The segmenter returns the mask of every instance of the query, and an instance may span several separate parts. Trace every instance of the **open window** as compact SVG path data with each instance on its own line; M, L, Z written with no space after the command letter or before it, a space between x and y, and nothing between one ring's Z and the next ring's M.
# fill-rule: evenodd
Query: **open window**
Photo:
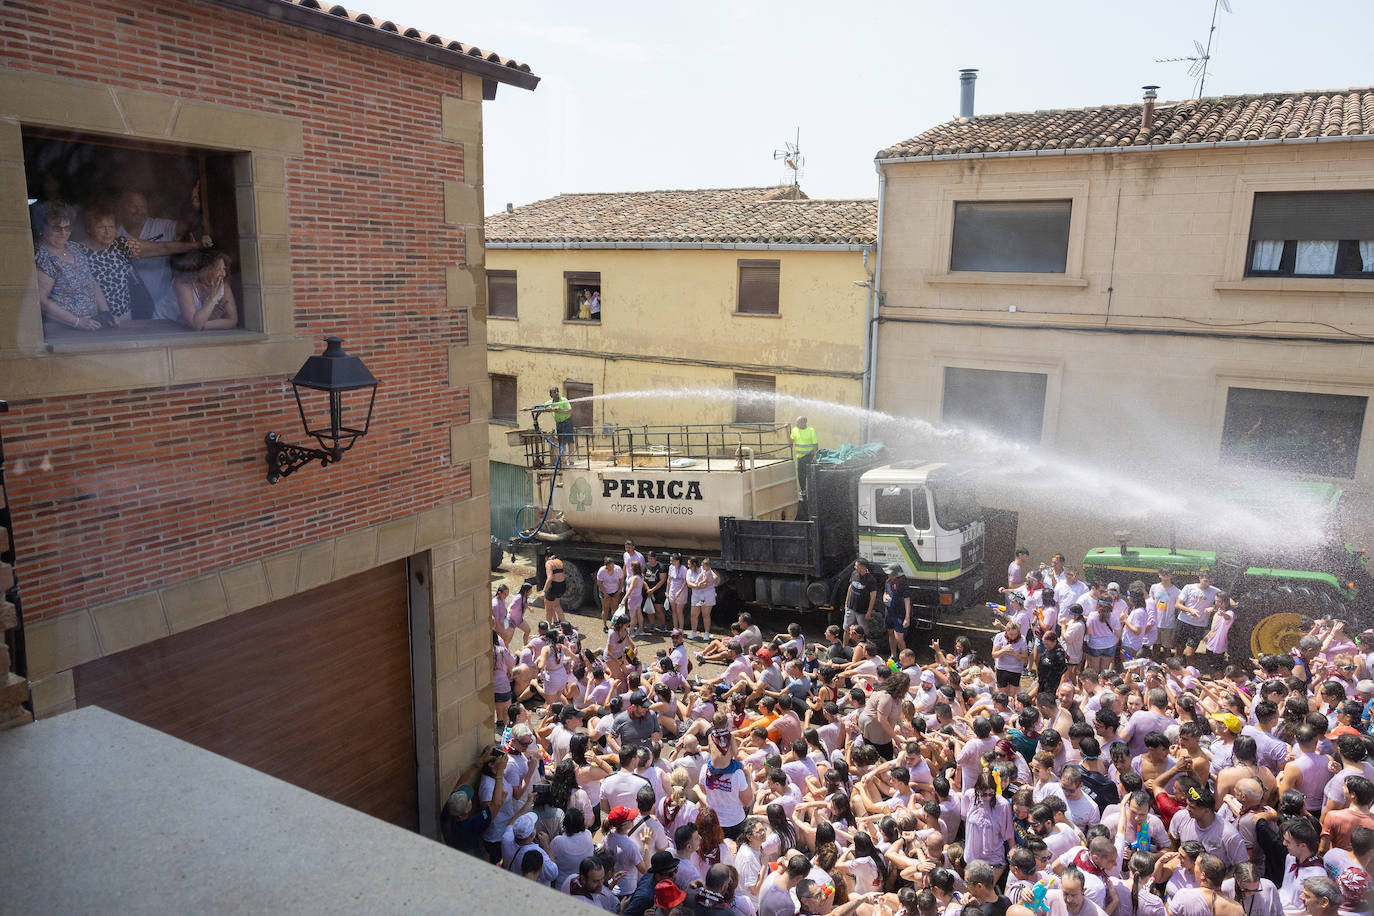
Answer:
M239 257L239 216L236 197L235 163L249 154L104 137L25 126L21 130L28 203L35 240L34 261L47 341L131 341L237 329L262 330L262 315L247 310Z
M776 382L773 376L750 374L736 374L735 378L737 395L736 399L734 424L772 424L775 420L775 398Z
M564 272L565 290L565 320L574 321L600 322L602 305L600 272L570 272Z
M1263 192L1255 194L1245 274L1253 276L1374 279L1374 190L1345 191Z
M1368 397L1232 387L1228 392L1221 446L1222 463L1347 479L1354 478Z

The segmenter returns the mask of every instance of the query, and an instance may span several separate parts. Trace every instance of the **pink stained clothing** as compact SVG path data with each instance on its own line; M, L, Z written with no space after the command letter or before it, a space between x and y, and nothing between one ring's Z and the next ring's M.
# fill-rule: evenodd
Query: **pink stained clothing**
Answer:
M506 623L509 611L505 601L498 596L493 598L492 603L491 612L493 624L498 627L504 629L507 625Z
M1070 912L1064 901L1062 891L1057 889L1050 889L1045 896L1049 906L1049 916L1105 916L1104 910L1092 901L1084 898L1080 910L1076 913Z
M1143 879L1137 887L1136 905L1132 907L1131 894L1131 881L1122 877L1113 877L1109 879L1117 895L1118 907L1115 912L1115 916L1167 916L1164 901L1152 891L1149 878Z
M614 595L618 594L624 581L624 574L621 568L613 565L611 570L607 570L604 565L597 570L596 578L602 593L608 595Z
M1005 798L997 797L991 807L983 800L976 797L976 790L970 788L960 792L960 809L965 825L965 854L968 861L979 859L995 866L1003 865L1006 861L1005 844L1013 839L1013 818L1010 804Z
M1173 916L1212 916L1213 910L1212 901L1219 892L1199 887L1190 887L1169 896L1169 913Z
M1320 753L1305 753L1299 752L1294 761L1301 773L1301 785L1305 798L1306 807L1310 811L1320 811L1324 803L1323 792L1333 776L1329 769L1330 758Z
M1234 611L1226 610L1215 614L1209 631L1204 640L1205 647L1209 653L1218 654L1225 654L1227 645L1227 638L1235 617Z
M630 610L639 610L642 606L644 594L643 589L643 577L631 574L626 583L625 607Z
M527 608L524 600L521 596L517 595L511 601L507 608L507 619L511 627L519 626L523 621Z
M510 693L512 688L510 678L511 671L516 665L516 660L502 642L493 648L493 689L496 694Z

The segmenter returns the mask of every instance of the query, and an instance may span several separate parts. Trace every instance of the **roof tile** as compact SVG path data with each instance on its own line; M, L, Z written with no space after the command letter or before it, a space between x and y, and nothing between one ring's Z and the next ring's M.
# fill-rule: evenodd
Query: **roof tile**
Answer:
M413 28L402 27L386 19L379 23L369 14L350 10L341 5L333 5L326 8L317 0L276 0L281 3L345 19L357 24L371 27L425 43L445 47L449 50L481 58L524 73L530 73L532 68L528 64L457 41L446 40L440 36Z
M1248 142L1279 139L1364 136L1374 134L1374 88L1238 95L1197 99L1157 104L1153 126L1148 132L1141 128L1142 104L995 114L952 120L878 152L877 159L974 154L980 152L1178 145L1205 142Z
M846 200L807 198L799 189L785 187L565 194L487 217L485 225L487 242L502 244L623 243L846 245L872 244L876 235L876 201L872 199Z

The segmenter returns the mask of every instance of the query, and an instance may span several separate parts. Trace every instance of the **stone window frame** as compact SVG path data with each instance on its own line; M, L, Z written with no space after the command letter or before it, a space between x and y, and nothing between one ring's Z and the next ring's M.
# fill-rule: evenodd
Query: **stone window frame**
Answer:
M988 369L1047 375L1041 434L1038 446L1053 447L1057 433L1057 423L1061 404L1064 361L1058 358L1040 358L1009 350L994 350L980 353L975 357L958 351L938 351L932 354L927 367L929 391L939 393L935 400L938 409L932 412L929 419L938 423L944 411L944 382L947 368L966 369Z
M1224 367L1214 374L1210 422L1211 464L1226 471L1237 466L1222 459L1223 436L1230 388L1242 388L1281 391L1293 391L1310 394L1350 395L1369 398L1370 392L1367 380L1351 375L1310 372L1281 378L1256 374L1251 370L1231 371ZM1319 479L1347 485L1353 480L1362 480L1368 477L1374 456L1374 410L1369 408L1366 413L1358 444L1354 474L1350 477L1303 475L1305 479Z
M1369 279L1337 277L1328 278L1306 277L1247 276L1250 234L1256 192L1365 190L1374 185L1367 169L1360 173L1345 177L1309 174L1267 178L1238 176L1220 277L1212 287L1222 293L1249 292L1276 293L1370 293L1371 285Z
M28 72L0 69L0 207L0 324L0 386L11 399L38 398L293 373L316 346L296 329L288 232L289 218L285 183L287 158L304 156L301 120L236 107ZM45 342L38 300L27 199L22 140L23 127L40 127L138 142L177 145L236 153L235 188L240 237L239 258L244 296L245 329L143 340Z
M935 226L925 282L936 285L1048 286L1053 287L1086 288L1090 282L1084 275L1085 242L1090 181L1043 183L1027 182L1000 184L994 180L981 183L977 187L947 186L942 189L937 205ZM1071 200L1068 250L1063 274L967 271L950 271L956 203L975 202L1024 201L1031 200Z

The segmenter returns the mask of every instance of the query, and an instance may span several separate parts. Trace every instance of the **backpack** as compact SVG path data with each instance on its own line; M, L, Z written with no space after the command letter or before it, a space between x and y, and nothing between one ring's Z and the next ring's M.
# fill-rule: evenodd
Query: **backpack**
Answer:
M1255 818L1255 833L1256 845L1262 855L1262 874L1277 886L1281 886L1285 876L1285 866L1287 851L1280 831L1273 820L1268 818Z

